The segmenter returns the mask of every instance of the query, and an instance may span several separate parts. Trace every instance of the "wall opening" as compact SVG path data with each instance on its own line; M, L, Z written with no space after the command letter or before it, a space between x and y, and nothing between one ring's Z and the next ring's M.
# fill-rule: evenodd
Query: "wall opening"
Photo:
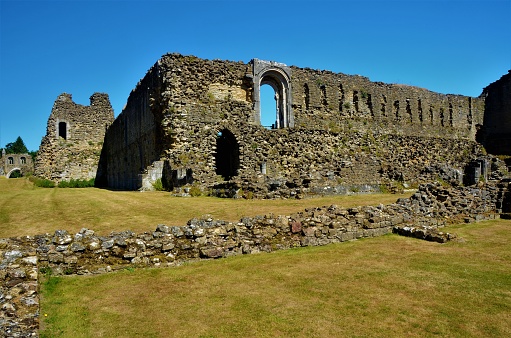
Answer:
M65 122L59 122L58 127L58 136L64 139L65 140L67 140L67 123Z
M400 121L401 118L400 115L399 107L400 109L399 100L395 100L393 106L394 106L395 114L395 119L396 121Z
M358 91L353 91L353 98L352 100L355 111L357 114L359 111L359 104Z
M20 169L18 168L16 168L12 170L7 174L7 178L18 178L23 177L23 175Z
M406 99L406 113L410 123L413 123L413 116L411 108L410 99Z
M327 93L326 87L325 85L321 85L320 87L321 93L321 102L324 108L328 108L328 104Z
M341 85L340 83L339 88L339 111L342 112L343 112L343 107L345 98L345 94L342 83Z
M261 125L268 129L273 129L276 127L277 113L277 104L278 104L275 90L269 85L262 85L260 89L261 109L260 121Z
M224 180L229 180L233 177L238 175L238 170L240 165L239 154L239 145L234 135L229 131L230 130L225 129L217 133L215 162L216 166L216 174L222 176Z
M288 126L288 123L286 113L286 107L287 103L286 92L283 84L281 80L272 73L270 73L262 77L260 85L260 92L263 87L269 87L273 89L274 93L274 98L275 102L274 106L276 110L275 117L274 128L283 128Z
M309 110L310 108L310 94L308 84L304 84L304 100L305 110Z
M14 158L12 157L8 157L8 163L9 165L13 165L14 163Z
M387 99L385 95L382 95L382 99L383 101L381 103L381 114L383 117L387 117L386 107L387 101Z
M422 105L421 99L418 99L418 114L419 120L422 124L424 119Z
M26 164L26 158L24 157L20 157L20 164Z
M265 125L267 123L271 126L272 122L266 122L266 117L263 121L262 113L263 109L261 100L262 90L271 92L266 85L273 89L273 95L275 102L274 106L276 110L274 128L279 129L279 128L294 127L294 117L292 112L291 93L291 72L289 68L283 64L253 59L253 79L254 87L253 96L255 116L254 122ZM272 102L271 99L265 101Z

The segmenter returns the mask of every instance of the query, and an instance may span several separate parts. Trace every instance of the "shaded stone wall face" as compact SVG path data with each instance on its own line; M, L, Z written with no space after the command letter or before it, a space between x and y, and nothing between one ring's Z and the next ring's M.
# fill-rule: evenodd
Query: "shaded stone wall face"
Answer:
M75 179L90 179L95 177L98 165L99 157L103 144L105 132L114 119L113 111L107 94L95 93L90 98L90 107L74 103L70 94L62 93L55 102L48 120L46 135L42 139L35 167L35 174L40 177L56 181Z
M195 184L204 191L236 191L240 194L267 198L297 196L313 193L340 193L348 191L371 191L394 180L415 184L436 178L439 174L438 167L462 169L466 162L481 154L482 150L475 141L476 125L482 123L484 104L483 99L452 95L443 95L414 87L370 82L367 78L291 67L292 107L295 127L270 130L262 127L254 108L254 85L252 63L209 60L169 53L157 62L131 94L126 108L109 130L103 156L105 185L117 188L139 189L145 173L154 172L152 163L158 163L164 183L171 188L179 188L179 173L189 172L182 182ZM217 149L217 139L222 131L232 133L238 147L236 168L238 173L228 182L216 172L216 156L226 149Z
M131 93L126 106L122 113L118 116L106 134L96 181L101 185L108 186L112 188L134 190L140 188L141 182L141 174L155 161L159 160L164 146L169 144L165 142L166 136L162 134L162 114L163 106L161 102L162 98L160 94L161 86L161 79L158 75L158 67L154 66Z
M482 97L485 98L486 112L484 116L484 126L480 133L480 140L489 152L495 154L511 155L511 69L509 73L503 76L498 80L487 87L483 90Z

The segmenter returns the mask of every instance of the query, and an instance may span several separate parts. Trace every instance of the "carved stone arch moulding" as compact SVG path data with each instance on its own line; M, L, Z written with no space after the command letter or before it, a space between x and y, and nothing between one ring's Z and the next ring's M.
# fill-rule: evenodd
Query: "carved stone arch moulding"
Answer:
M275 128L294 127L294 119L292 107L291 69L284 64L271 61L265 61L257 59L252 60L253 69L254 95L253 99L255 112L254 119L255 123L260 124L261 118L261 108L260 89L262 85L270 85L274 90L276 94L276 102L277 110L276 123Z

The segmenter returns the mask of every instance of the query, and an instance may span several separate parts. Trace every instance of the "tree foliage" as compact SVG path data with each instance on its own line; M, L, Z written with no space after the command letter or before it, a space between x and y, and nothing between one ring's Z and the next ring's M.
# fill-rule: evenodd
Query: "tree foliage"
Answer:
M29 152L22 139L19 135L15 142L8 143L5 147L5 150L7 154L24 154Z

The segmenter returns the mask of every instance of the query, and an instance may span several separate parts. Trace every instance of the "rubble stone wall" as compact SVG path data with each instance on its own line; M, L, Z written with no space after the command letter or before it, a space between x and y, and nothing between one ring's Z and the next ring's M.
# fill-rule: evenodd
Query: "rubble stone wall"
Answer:
M55 102L48 120L46 133L41 142L35 166L35 174L40 177L58 182L63 180L68 181L72 179L87 179L95 178L101 150L103 146L105 132L114 120L114 114L107 94L97 93L90 96L90 106L84 106L73 102L71 94L62 93Z
M509 73L503 76L498 80L486 87L481 95L485 100L485 111L489 113L484 114L484 125L478 136L478 140L483 143L485 147L489 152L494 154L511 155L511 69Z
M313 208L291 215L268 215L242 218L237 222L215 220L208 216L190 220L186 225L178 226L158 225L155 231L136 234L130 231L114 232L107 236L100 236L85 228L73 235L64 230L58 230L51 234L5 239L0 239L0 301L2 308L0 323L5 337L31 337L38 334L39 314L38 272L51 273L55 275L104 273L126 268L175 266L187 261L225 257L236 255L267 252L295 247L323 245L382 235L394 232L403 235L442 243L456 238L456 234L446 233L443 227L451 223L468 222L496 218L500 212L509 212L511 200L508 183L478 187L463 187L447 189L436 183L422 185L411 198L400 198L395 204L350 208L346 209L335 205Z
M466 163L483 152L475 141L476 125L483 123L484 99L440 94L414 87L371 82L367 78L294 67L285 67L291 78L293 127L269 130L261 125L254 107L254 90L260 83L254 83L253 63L201 59L191 56L168 54L159 59L131 94L126 108L107 133L101 164L101 181L108 187L135 189L142 187L142 176L151 170L152 161L163 161L161 176L168 187L179 188L177 173L187 171L192 174L185 181L196 185L204 191L231 188L254 197L285 197L322 192L336 192L363 187L372 189L398 178L412 184L423 182L425 168L448 166L461 170ZM220 143L221 135L232 135L228 143Z

